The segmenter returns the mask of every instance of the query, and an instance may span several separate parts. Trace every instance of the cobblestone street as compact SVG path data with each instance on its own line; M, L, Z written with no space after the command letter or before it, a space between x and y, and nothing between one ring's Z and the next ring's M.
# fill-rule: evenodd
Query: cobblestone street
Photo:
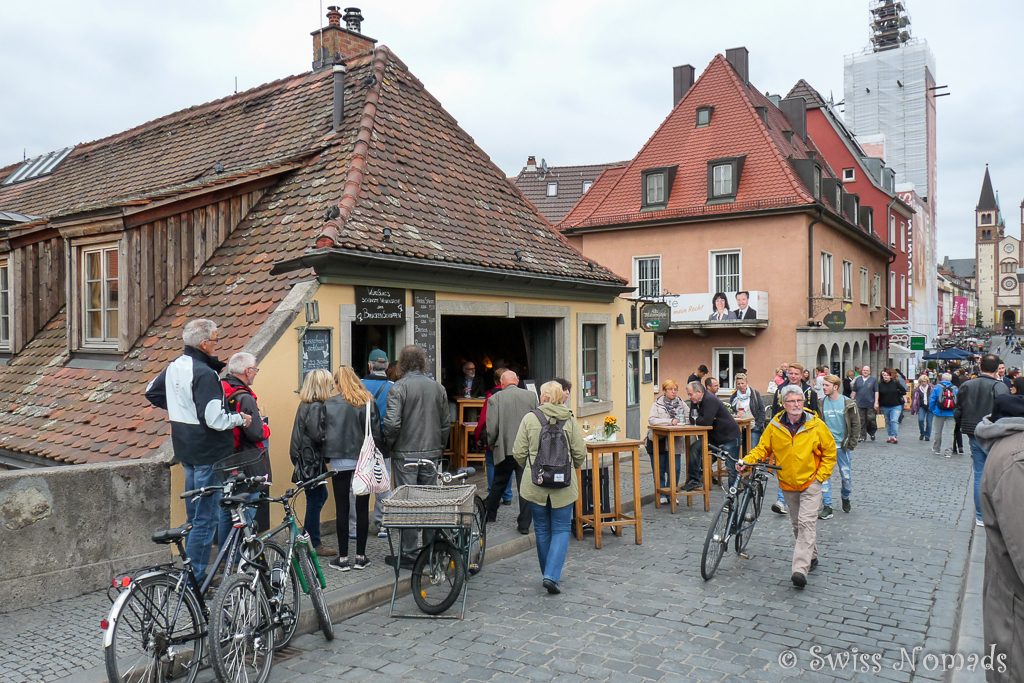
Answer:
M584 680L784 680L799 672L803 680L940 680L944 674L926 652L945 653L951 649L972 524L969 497L969 459L935 457L916 437L916 422L908 415L899 445L866 442L855 452L853 510L819 523L820 566L802 593L789 583L791 542L788 520L766 509L752 539L749 561L728 554L714 579L706 584L699 575L700 548L711 517L696 506L676 513L644 507L644 545L635 547L628 531L621 539L607 537L603 551L594 549L591 539L572 543L559 597L544 593L533 551L488 566L471 582L466 620L390 619L384 606L338 624L338 639L328 644L318 635L305 635L293 643L299 653L276 663L272 680L279 682L345 680L557 680L561 682ZM843 667L830 668L825 657L846 652L862 655ZM916 647L917 671L911 670Z

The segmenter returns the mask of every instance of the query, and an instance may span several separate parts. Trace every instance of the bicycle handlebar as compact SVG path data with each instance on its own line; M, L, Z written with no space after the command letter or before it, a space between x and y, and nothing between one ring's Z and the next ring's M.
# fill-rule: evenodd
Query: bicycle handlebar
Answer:
M271 483L268 475L260 475L251 477L233 477L228 480L224 484L207 486L196 489L186 491L179 495L181 499L196 497L196 499L210 495L218 491L222 492L226 489L238 485L250 485L265 486L269 487Z
M475 468L471 467L460 468L456 473L446 472L442 471L434 461L426 459L421 459L403 464L403 469L412 469L422 466L431 470L438 476L442 483L449 484L453 481L459 481L475 474L476 472Z
M301 491L307 490L323 482L335 473L329 470L316 477L302 482L297 482L295 486L287 490L279 497L261 496L259 500L263 501L279 503L283 504L295 497Z

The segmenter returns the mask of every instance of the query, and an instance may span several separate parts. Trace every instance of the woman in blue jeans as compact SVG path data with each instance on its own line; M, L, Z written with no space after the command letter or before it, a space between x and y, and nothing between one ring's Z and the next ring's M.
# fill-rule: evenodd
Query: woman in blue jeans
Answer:
M891 369L887 368L882 370L878 387L878 406L885 417L888 438L887 443L897 444L899 419L904 406L904 396L906 391L895 378L895 372Z
M569 408L564 403L565 393L558 381L549 381L540 388L540 407L523 418L514 442L513 457L524 470L519 495L531 506L537 551L542 574L542 584L549 594L560 594L561 575L569 544L573 506L578 496L578 483L574 470L582 465L586 457L586 448L576 422ZM538 485L533 478L532 463L539 449L542 429L541 417L549 424L561 424L567 441L572 466L569 485L561 488L551 488Z
M306 375L299 396L300 402L292 429L290 448L290 457L295 469L292 478L293 482L305 481L316 477L326 471L326 461L324 451L324 433L325 425L324 402L338 393L331 373L326 370L313 370ZM320 515L328 496L327 482L306 491L306 506L304 526L318 555L326 557L337 555L337 549L321 544Z

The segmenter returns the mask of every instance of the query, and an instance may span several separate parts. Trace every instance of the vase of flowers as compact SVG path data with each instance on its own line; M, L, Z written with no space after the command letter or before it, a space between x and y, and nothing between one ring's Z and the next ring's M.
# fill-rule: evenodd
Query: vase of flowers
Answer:
M613 416L609 415L604 418L603 427L604 440L614 440L614 435L621 430L617 423L617 419Z

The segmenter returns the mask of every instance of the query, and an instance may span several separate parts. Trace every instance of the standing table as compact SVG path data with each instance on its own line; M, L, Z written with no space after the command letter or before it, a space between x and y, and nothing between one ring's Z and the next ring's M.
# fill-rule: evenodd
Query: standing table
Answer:
M471 461L480 464L484 463L486 454L482 452L469 452L469 437L476 428L480 413L485 402L484 398L456 398L456 415L454 445L454 451L455 467L466 467Z
M703 495L705 512L710 510L711 473L711 461L707 435L712 431L712 426L680 425L671 426L665 425L649 425L653 447L653 467L655 483L655 507L660 508L660 494L668 496L670 511L674 514L676 510L676 494L680 493L686 496L688 506L692 504L692 495ZM678 489L675 461L675 440L677 436L684 436L684 470L688 468L688 457L691 440L702 436L702 464L703 475L702 490L682 491ZM659 440L662 436L667 437L669 478L669 485L665 487L660 486L660 451Z
M734 416L735 420L741 431L742 439L740 452L741 456L749 452L753 448L752 439L752 433L755 422L754 416L749 413L741 416Z
M639 449L641 441L633 439L623 439L614 441L586 441L587 452L590 459L593 497L593 514L583 515L582 486L575 504L575 527L574 532L577 539L583 539L583 525L585 521L593 526L595 547L602 548L602 527L613 527L613 533L617 536L621 536L623 526L634 526L636 545L642 544L642 500L639 475ZM634 508L631 515L623 512L621 502L620 454L625 453L632 460ZM612 511L601 511L601 484L600 480L602 461L607 454L612 457L613 489L614 502ZM581 482L581 468L576 468L577 483Z

